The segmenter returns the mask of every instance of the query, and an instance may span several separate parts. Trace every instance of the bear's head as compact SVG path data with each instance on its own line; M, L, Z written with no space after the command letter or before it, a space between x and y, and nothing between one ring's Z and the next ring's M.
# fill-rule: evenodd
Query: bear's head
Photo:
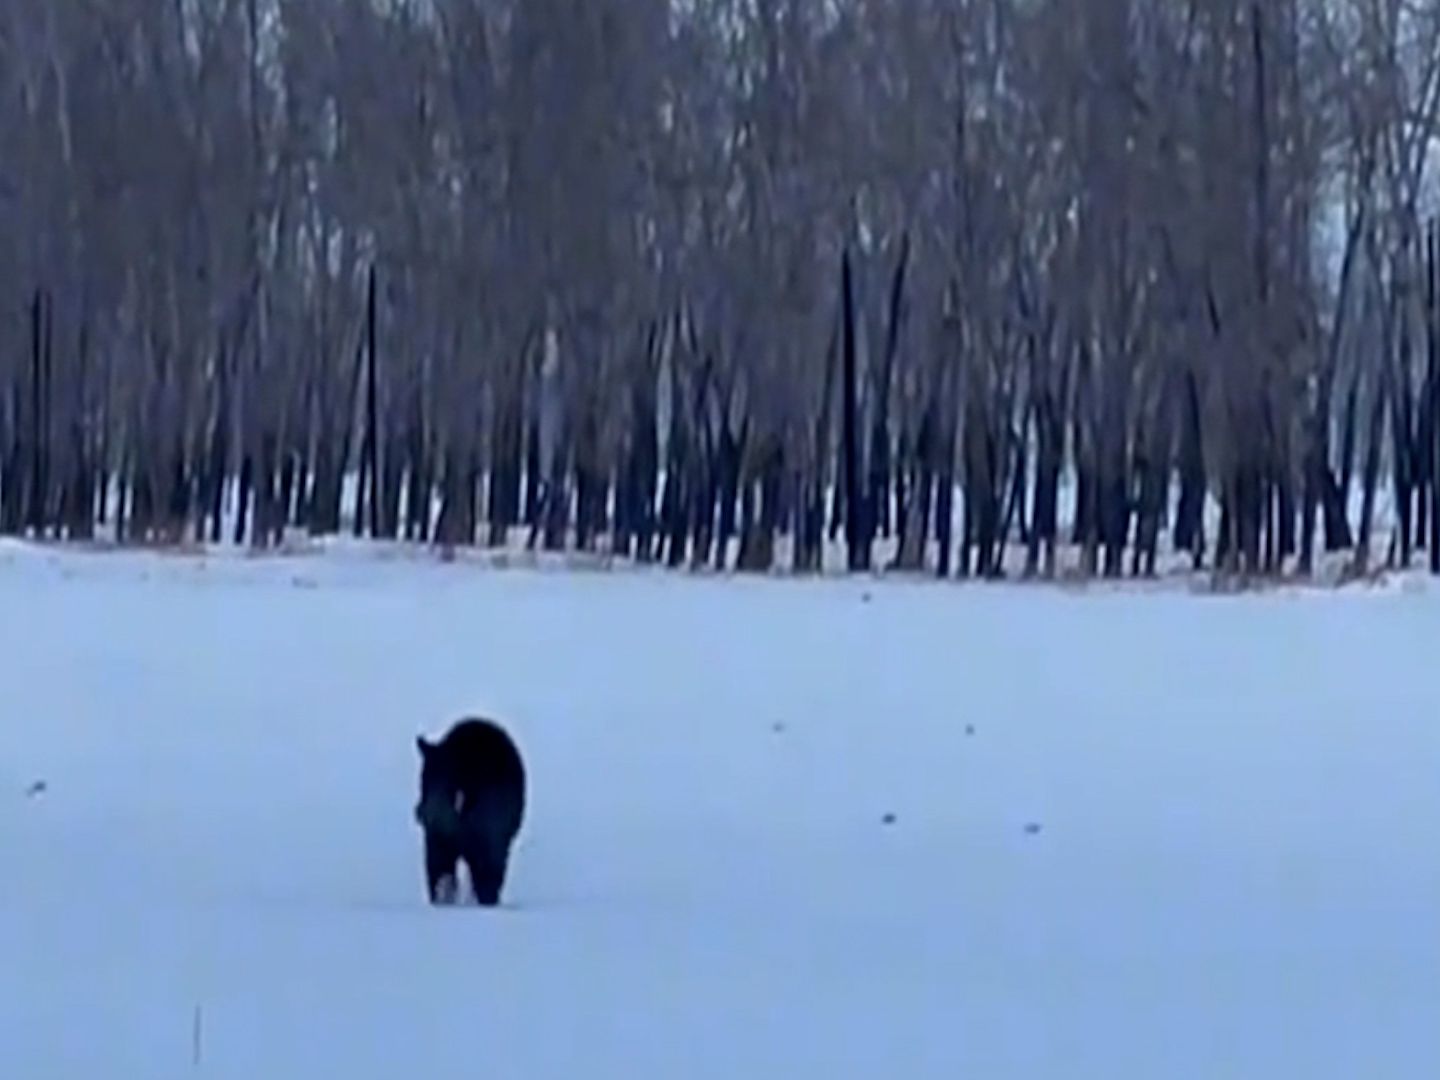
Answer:
M435 833L452 838L458 833L463 802L461 790L445 748L429 742L422 736L417 736L416 743L421 759L420 786L419 800L415 808L415 820L429 833Z

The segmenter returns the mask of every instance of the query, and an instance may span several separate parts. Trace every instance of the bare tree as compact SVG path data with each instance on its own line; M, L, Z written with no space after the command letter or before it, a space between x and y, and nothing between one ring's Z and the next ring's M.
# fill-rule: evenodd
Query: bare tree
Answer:
M85 539L102 530L132 543L230 539L269 547L295 528L457 545L508 543L521 527L533 543L750 571L821 569L828 536L844 540L850 569L933 570L937 574L1155 574L1167 548L1227 579L1315 572L1318 552L1350 551L1350 573L1369 572L1386 501L1394 510L1386 562L1407 566L1422 548L1440 570L1440 286L1436 286L1436 151L1440 144L1440 9L1406 0L1038 0L692 0L304 0L120 0L109 5L0 3L0 467L0 532Z

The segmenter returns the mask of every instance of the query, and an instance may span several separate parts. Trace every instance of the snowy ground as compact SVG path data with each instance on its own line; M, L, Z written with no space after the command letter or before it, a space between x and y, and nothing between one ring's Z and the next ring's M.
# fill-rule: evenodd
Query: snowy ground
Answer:
M468 1076L502 1078L1147 1078L1435 1078L1440 1067L1440 593L1417 589L1288 592L1219 598L1168 591L1036 589L885 582L697 579L675 574L511 572L355 555L265 560L55 552L0 546L0 1075L18 1080L197 1077L291 1080ZM513 728L530 764L533 799L503 911L427 909L414 824L415 736L470 710L490 710Z

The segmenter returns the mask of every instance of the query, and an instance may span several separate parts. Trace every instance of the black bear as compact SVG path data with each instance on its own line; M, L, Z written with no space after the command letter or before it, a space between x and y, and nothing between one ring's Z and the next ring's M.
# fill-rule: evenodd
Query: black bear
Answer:
M458 721L440 741L433 744L420 735L416 739L421 759L420 797L414 814L424 833L426 880L431 904L454 904L458 898L457 863L463 860L468 868L472 891L477 905L497 906L507 870L511 847L523 819L526 790L525 770L516 744L500 726L487 719L469 718Z

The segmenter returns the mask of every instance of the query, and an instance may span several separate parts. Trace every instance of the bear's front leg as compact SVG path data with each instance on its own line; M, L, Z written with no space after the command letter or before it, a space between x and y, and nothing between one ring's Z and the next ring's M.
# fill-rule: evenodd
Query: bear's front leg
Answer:
M457 876L452 873L443 875L437 879L431 880L428 884L430 904L440 906L455 905L458 894L458 887Z
M457 864L459 860L452 844L432 834L427 834L425 840L425 864L427 885L430 902L435 905L453 905L458 898Z

